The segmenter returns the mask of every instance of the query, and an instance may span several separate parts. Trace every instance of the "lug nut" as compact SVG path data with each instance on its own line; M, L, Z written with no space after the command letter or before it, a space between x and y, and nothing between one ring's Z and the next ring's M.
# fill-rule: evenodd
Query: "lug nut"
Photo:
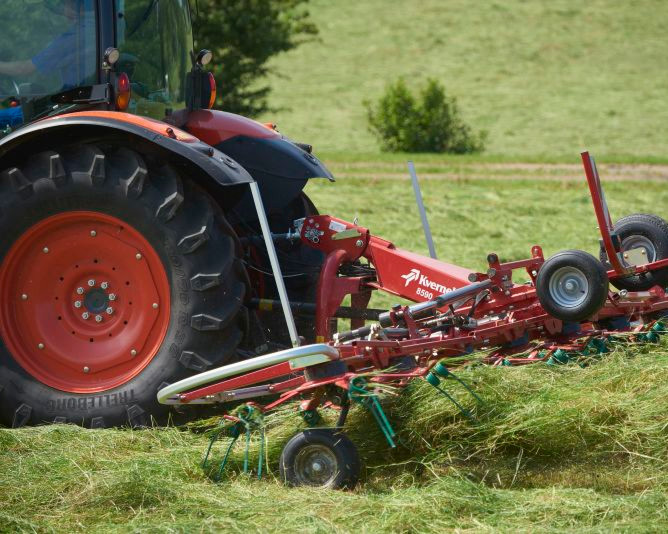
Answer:
M112 294L109 294L108 299L111 301L115 301L116 299L116 295L114 293L110 293Z
M137 351L134 349L133 348L130 352L131 356L133 356L133 357L137 355Z
M83 372L86 373L88 373L90 370L88 366L84 366L83 368Z
M101 288L103 289L107 289L109 287L109 283L105 281L101 283Z
M82 314L82 318L85 320L89 319L90 315L89 312L83 312Z
M84 292L84 288L82 287L78 287L76 291L77 294L82 295Z
M88 286L93 287L95 284L95 280L91 279L87 281L88 285Z
M28 299L28 295L24 293L24 294L21 295L21 299L23 300L27 300Z
M49 248L48 247L44 247L43 249L43 253L47 253L49 252Z
M139 253L137 253L135 257L136 257L137 260L141 260L142 259L142 255Z
M158 304L157 303L153 303L152 306L153 309L157 309L158 308Z
M106 308L106 312L108 315L112 315L114 310L113 311L113 307L108 307Z
M38 347L40 350L44 349L45 345L42 343L40 343L39 342Z
M99 323L103 320L103 317L99 314L95 316L95 321Z
M82 306L82 302L78 300L74 302L74 307L76 308L80 308Z
M97 234L95 230L91 230L90 235L92 236L90 237L95 237Z

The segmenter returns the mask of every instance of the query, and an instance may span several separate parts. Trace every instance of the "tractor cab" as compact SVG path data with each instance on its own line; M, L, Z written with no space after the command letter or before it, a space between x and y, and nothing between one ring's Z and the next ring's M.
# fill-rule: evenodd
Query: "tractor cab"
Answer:
M3 10L2 31L0 35L0 135L9 133L23 125L44 117L92 108L118 110L159 119L169 117L174 111L186 108L187 84L192 83L195 60L188 0L117 0L101 2L94 0L15 0L10 9ZM112 58L107 55L110 49L114 50Z

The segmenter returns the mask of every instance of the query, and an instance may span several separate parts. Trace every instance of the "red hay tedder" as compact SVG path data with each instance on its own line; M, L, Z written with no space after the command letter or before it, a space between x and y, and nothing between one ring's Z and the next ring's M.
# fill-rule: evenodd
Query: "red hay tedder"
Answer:
M443 362L479 350L488 350L485 360L492 365L510 365L543 361L564 362L569 352L596 346L601 352L609 335L625 332L654 341L664 326L659 320L668 308L668 297L663 286L668 280L668 224L657 216L641 214L625 217L613 226L593 158L585 151L582 159L602 239L600 260L580 250L561 251L545 261L540 246L532 246L530 258L503 264L495 253L487 255L488 272L480 273L396 248L391 242L371 234L367 228L325 214L297 220L292 231L272 239L296 239L326 255L319 278L314 312L317 343L272 353L204 372L163 388L157 395L162 404L211 404L270 397L268 404L246 403L233 414L224 416L235 437L262 414L296 398L304 415L315 421L318 407L331 407L341 412L335 429L312 429L299 433L285 446L280 463L282 479L291 484L350 488L357 482L359 462L354 444L342 433L351 400L358 401L371 410L392 447L395 435L379 404L374 390L380 383L401 387L421 376L437 388L442 378L454 377ZM373 290L380 290L418 303L410 306L397 305L383 313L366 308ZM286 319L296 345L291 309L299 311L308 304L282 302ZM329 331L332 318L350 317L352 330L336 333ZM525 270L531 280L523 284L513 283L513 270ZM259 300L255 305L266 309L280 302ZM351 308L340 307L344 297L351 295ZM374 324L364 326L367 319L375 319Z

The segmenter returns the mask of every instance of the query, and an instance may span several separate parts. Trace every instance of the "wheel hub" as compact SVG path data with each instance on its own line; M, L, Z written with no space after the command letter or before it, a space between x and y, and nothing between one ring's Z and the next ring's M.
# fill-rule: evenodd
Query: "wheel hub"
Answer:
M585 274L575 267L563 267L554 272L549 282L549 291L554 301L560 306L564 308L572 308L581 304L587 297L589 286Z
M624 265L640 265L656 261L657 252L655 247L651 240L644 236L640 235L631 235L622 240L623 261ZM629 257L627 251L631 251L638 248L642 256L642 261L637 263L626 261Z
M0 293L1 303L0 332L13 356L26 371L45 384L64 391L79 393L103 391L123 384L135 376L150 362L162 343L169 323L170 292L166 274L159 256L143 235L119 219L98 212L76 211L52 216L34 225L18 239L7 254L0 269Z
M93 288L86 292L83 301L84 306L89 312L97 314L105 312L108 307L109 302L108 294L102 288Z
M297 455L295 459L295 473L301 484L313 486L326 486L331 483L337 473L337 460L335 455L331 449L319 444L311 444L302 448Z

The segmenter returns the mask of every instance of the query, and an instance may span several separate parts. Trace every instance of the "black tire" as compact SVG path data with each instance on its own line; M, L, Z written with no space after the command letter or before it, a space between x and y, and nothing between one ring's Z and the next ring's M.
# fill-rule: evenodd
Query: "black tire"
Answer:
M579 250L566 250L558 253L549 258L541 267L536 278L536 290L539 301L547 313L560 320L578 322L586 319L598 312L605 302L608 294L608 280L607 273L602 263L590 254Z
M166 333L153 358L134 378L112 389L80 394L49 387L24 370L9 350L4 338L0 342L0 423L13 427L51 422L69 422L89 427L140 426L167 420L167 408L157 403L156 394L159 389L182 378L235 359L237 347L245 335L247 314L244 303L248 290L246 273L241 260L238 240L219 207L204 190L180 177L174 167L155 156L141 156L130 148L99 143L71 146L32 155L21 164L5 170L0 177L0 265L13 244L26 230L47 217L79 210L107 214L125 222L139 232L153 248L164 268L171 295Z
M297 434L287 443L282 452L279 465L281 479L290 486L306 486L336 489L351 489L356 485L359 478L360 468L359 456L356 447L348 437L339 430L329 429L309 429ZM321 472L314 471L313 467L316 463L320 466Z
M622 243L622 253L625 249L624 244L632 248L642 247L646 250L648 257L648 262L668 258L668 223L660 217L650 214L634 214L625 217L616 222L613 228L618 235ZM625 289L629 291L643 291L657 285L665 288L668 283L668 267L634 276L616 279L610 282L618 289ZM601 246L600 259L605 265L609 265L606 250ZM641 245L643 241L647 242L652 245L648 247Z

